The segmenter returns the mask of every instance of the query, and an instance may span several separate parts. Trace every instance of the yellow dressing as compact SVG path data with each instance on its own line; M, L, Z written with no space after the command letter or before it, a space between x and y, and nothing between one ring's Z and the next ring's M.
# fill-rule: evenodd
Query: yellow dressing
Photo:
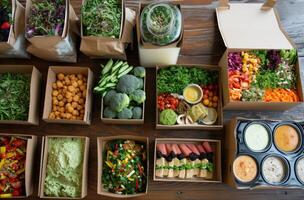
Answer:
M183 95L188 102L195 102L200 99L201 94L200 90L194 86L190 86L186 87L183 93Z

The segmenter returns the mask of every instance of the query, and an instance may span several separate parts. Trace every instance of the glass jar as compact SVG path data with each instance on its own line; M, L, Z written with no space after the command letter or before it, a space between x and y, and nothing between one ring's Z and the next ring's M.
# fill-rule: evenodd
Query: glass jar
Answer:
M141 36L145 42L150 43L156 45L164 46L174 42L180 37L182 28L181 26L182 22L181 15L181 11L175 4L165 3L161 3L153 3L146 6L142 11L140 18L140 26Z

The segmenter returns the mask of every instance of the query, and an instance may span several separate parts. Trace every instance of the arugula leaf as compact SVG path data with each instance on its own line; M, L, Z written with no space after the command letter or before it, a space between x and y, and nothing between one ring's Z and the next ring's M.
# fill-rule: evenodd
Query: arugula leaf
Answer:
M30 98L30 75L20 74L5 73L0 75L0 120L24 120L24 121L28 119L29 106Z

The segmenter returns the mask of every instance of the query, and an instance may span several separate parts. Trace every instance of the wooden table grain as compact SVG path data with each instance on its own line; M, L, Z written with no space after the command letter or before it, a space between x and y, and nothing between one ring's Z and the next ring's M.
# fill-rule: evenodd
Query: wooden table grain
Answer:
M202 138L224 139L224 131L174 130L155 130L155 82L154 69L152 68L147 70L147 98L145 120L144 125L137 126L133 125L106 125L100 122L100 97L94 94L93 118L92 125L88 126L74 125L48 124L41 120L39 126L5 125L0 125L0 132L26 134L34 134L39 136L50 135L82 135L90 137L88 196L84 199L109 199L109 198L97 195L97 150L96 137L103 136L127 134L145 136L149 137L150 143L150 167L149 188L148 195L137 199L156 199L160 200L179 199L199 200L200 199L212 200L239 199L253 200L264 199L270 200L297 199L304 199L304 194L302 190L239 190L233 189L225 184L221 184L154 182L152 179L153 157L153 150L154 138L159 137ZM217 6L217 2L207 5L191 5L186 3L192 0L184 0L185 4L182 6L185 22L185 34L184 43L178 63L190 63L217 64L225 48L219 33L217 26L214 8ZM297 45L301 62L304 63L304 0L282 0L277 2L276 8L278 9L282 24L287 32ZM242 111L224 111L225 122L234 117L238 116L256 118L268 118L304 120L304 105L302 105L284 112L264 112ZM44 61L34 57L30 60L0 59L0 64L33 64L42 72L43 78L40 107L40 118L42 113L47 71L49 65L70 65L72 64L64 64ZM90 60L79 52L78 57L79 62L72 65L76 66L89 66L93 70L96 82L100 69L98 64L106 62L103 60ZM36 156L34 174L35 183L34 190L34 194L28 199L38 199L37 195L39 174L38 172L40 165L41 138L40 136ZM138 65L138 55L136 49L132 52L128 52L129 64ZM81 0L72 0L70 1L79 16ZM126 0L127 6L137 10L138 0ZM301 66L301 75L303 80L303 63ZM242 1L240 2L256 2L256 1ZM24 0L20 1L24 4Z

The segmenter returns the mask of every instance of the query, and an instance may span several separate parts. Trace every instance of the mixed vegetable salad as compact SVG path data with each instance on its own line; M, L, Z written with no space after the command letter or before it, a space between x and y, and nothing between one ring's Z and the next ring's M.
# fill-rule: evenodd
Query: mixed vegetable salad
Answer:
M8 41L9 34L10 30L10 27L12 23L12 7L10 1L11 0L1 0L0 11L0 17L1 15L0 22L0 42L4 42Z
M1 156L0 163L0 198L4 198L20 196L25 196L25 164L26 156L27 140L17 137L4 136L0 136L0 158Z
M295 66L297 59L297 53L295 49L289 50L259 50L236 52L230 52L228 55L228 65L229 87L229 95L231 100L236 101L253 101L276 102L297 102L299 99L296 89L296 81L297 79L295 70Z
M157 76L157 90L158 94L157 101L157 106L159 113L159 123L163 125L194 125L201 124L210 125L216 123L218 114L219 95L218 80L218 72L214 70L204 69L196 67L176 66L171 66L159 69Z
M146 191L147 177L147 164L146 166L147 159L146 155L147 155L145 144L136 141L130 140L125 140L120 139L109 141L106 145L103 154L104 159L103 162L103 168L102 179L103 187L110 192L124 195L140 193Z
M26 121L28 118L30 99L30 83L31 79L30 75L18 73L5 73L0 75L0 120L21 120Z
M101 74L101 78L97 85L94 89L95 92L101 94L103 97L104 108L103 111L103 117L107 118L130 119L142 119L143 113L143 104L146 99L146 93L144 90L144 79L146 75L145 67L137 67L129 66L127 62L119 61L118 59L115 63L111 58L103 68Z
M32 2L26 28L26 35L28 39L35 36L61 36L63 32L65 18L66 2L65 0L31 0Z
M117 0L85 0L81 10L82 14L82 20L84 35L89 36L101 36L106 37L119 38L121 29L122 7L121 1Z

